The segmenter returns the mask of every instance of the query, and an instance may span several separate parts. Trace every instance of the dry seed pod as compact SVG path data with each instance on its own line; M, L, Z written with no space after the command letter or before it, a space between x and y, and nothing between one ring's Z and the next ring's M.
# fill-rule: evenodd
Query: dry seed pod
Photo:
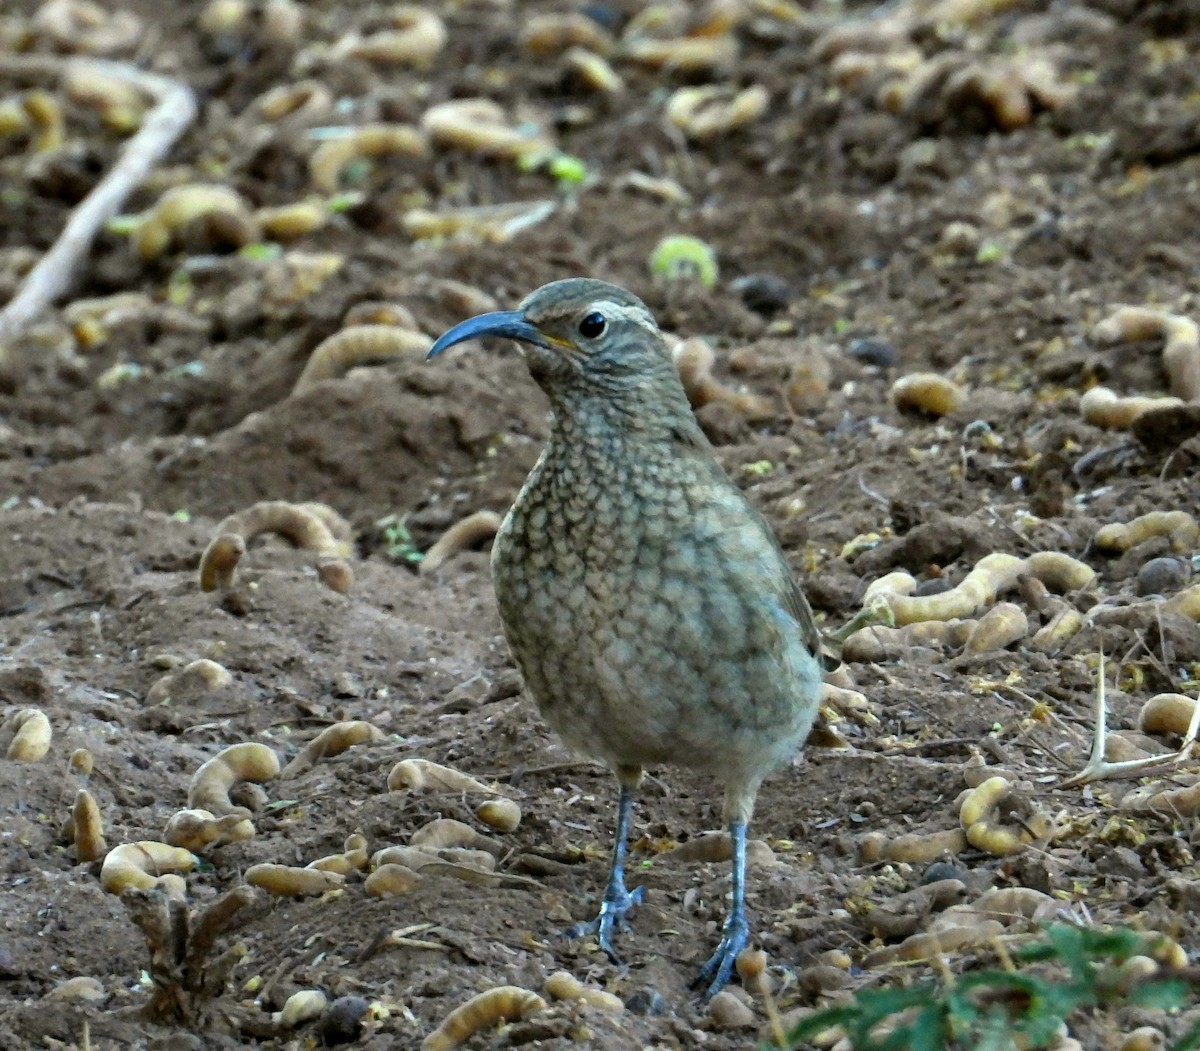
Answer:
M293 119L298 123L304 123L323 117L332 109L333 97L328 87L322 82L315 80L304 80L293 84L278 86L269 90L252 103L251 109L267 121L276 122L289 118Z
M144 36L142 21L129 12L122 11L110 12L90 0L47 0L38 9L31 22L31 27L38 35L47 37L62 49L71 53L91 55L109 55L134 47Z
M415 240L455 238L499 244L548 219L558 207L557 201L545 200L443 209L436 212L422 208L411 209L402 216L401 223L406 233Z
M940 651L957 650L964 645L978 626L979 621L955 619L946 621L927 621L910 624L900 628L873 626L861 629L847 638L842 648L842 660L854 663L884 662L906 658L913 648L935 649Z
M90 863L104 856L107 850L107 845L103 835L103 827L101 814L98 803L90 791L81 788L76 794L72 810L73 837L77 860L82 863Z
M968 654L980 654L1003 649L1025 638L1028 631L1028 619L1024 611L1014 603L1002 602L994 606L979 619L966 642L964 652Z
M1150 734L1174 734L1182 736L1187 733L1198 701L1177 693L1161 693L1150 698L1143 707L1139 715L1138 726L1142 732Z
M348 164L358 159L391 156L424 157L429 149L424 133L409 125L393 124L371 124L354 129L346 137L324 141L314 152L309 163L310 177L316 189L325 193L335 193L338 189L342 172Z
M262 888L272 895L292 897L316 896L341 887L345 881L345 877L339 873L322 870L267 863L253 865L245 871L243 878L247 884Z
M1132 790L1121 800L1122 808L1136 810L1147 810L1170 814L1181 817L1189 817L1200 813L1200 781L1192 785L1164 790L1158 784Z
M189 788L188 801L189 808L206 810L217 816L235 813L243 817L249 816L245 809L237 807L230 801L229 794L235 784L245 781L259 783L278 776L280 769L278 757L270 748L261 743L246 742L230 746L203 764L193 777Z
M240 535L227 533L217 535L210 543L202 556L200 568L200 587L202 591L209 591L228 588L232 585L237 564L246 551L246 542Z
M420 332L388 325L370 324L344 328L327 338L315 348L291 393L299 394L321 381L342 376L353 367L367 363L375 363L401 356L407 356L414 359L428 351L432 340Z
M502 108L490 99L472 98L455 100L436 105L427 110L421 119L421 127L438 146L456 148L483 155L511 159L553 149L553 143L542 129L531 129L511 123Z
M205 809L186 809L175 812L166 825L163 836L165 842L197 854L227 843L244 841L253 837L256 830L252 822L237 811L218 817Z
M446 45L448 34L444 21L435 13L413 5L398 5L389 9L386 20L390 28L370 33L360 38L353 35L335 45L333 53L335 58L347 55L381 66L408 66L427 70Z
M6 721L6 727L13 735L5 756L9 760L24 762L37 762L44 758L49 750L52 738L52 729L48 718L40 709L31 708L18 711Z
M389 863L380 866L368 875L364 885L367 893L376 897L384 897L407 894L422 882L423 877L417 872L401 864Z
M320 989L299 990L287 998L281 1010L272 1019L285 1028L296 1028L319 1017L324 1011L328 1003L326 995Z
M309 863L306 867L337 872L347 876L367 869L370 862L370 856L367 849L367 839L362 835L355 832L344 841L344 848L342 853L327 856Z
M743 415L751 422L761 422L775 417L775 409L768 401L752 393L742 393L731 389L711 375L711 369L716 359L712 349L705 341L698 338L679 341L673 352L673 358L690 403L696 410L712 402L724 402Z
M994 888L985 892L968 907L977 914L1009 924L1016 919L1033 920L1052 913L1058 906L1058 902L1049 895L1035 889L1026 887Z
M323 227L328 217L326 209L320 203L306 201L276 207L260 208L254 212L254 219L266 237L277 241L290 242L303 237Z
M317 577L324 585L338 594L348 595L353 585L353 571L345 560L321 556L317 563Z
M304 747L282 771L281 776L287 778L296 776L312 768L322 759L339 755L355 745L383 739L384 734L377 726L365 721L343 721L326 727Z
M68 66L63 76L63 87L69 99L77 104L95 110L108 128L123 135L136 131L151 103L147 95L126 79L110 75L94 65L73 64Z
M232 676L221 664L208 659L200 659L191 662L179 669L169 672L154 683L146 694L144 704L151 705L169 703L173 698L196 697L224 688L232 682Z
M926 620L946 620L969 617L978 610L994 601L997 596L1016 587L1025 566L1025 560L1003 553L994 553L983 557L961 582L949 591L929 596L912 596L884 593L880 596L887 602L898 626Z
M548 977L543 989L552 1000L580 1001L614 1013L622 1013L626 1007L620 997L606 991L588 987L566 971L558 971Z
M785 401L792 412L798 415L805 415L819 411L828 403L830 384L833 373L829 360L824 354L814 350L798 358L792 365L784 391Z
M188 872L194 868L196 859L188 850L150 840L118 845L106 854L101 870L100 878L103 888L110 893L119 894L129 888L145 889L154 885L159 879L172 874Z
M482 802L475 808L475 816L486 825L503 833L513 832L519 826L522 815L520 806L514 801L509 799L495 799Z
M506 848L497 841L481 833L465 823L453 819L439 818L431 821L415 831L410 838L410 845L426 850L438 851L448 848L470 848L474 850L483 850L495 856L503 854ZM512 802L508 800L489 800L494 803Z
M547 1009L546 1001L536 993L514 986L503 986L480 993L452 1011L434 1031L422 1042L421 1051L451 1051L477 1032L503 1021L517 1021Z
M757 1023L752 1008L730 990L724 989L712 996L707 1005L707 1015L714 1027L720 1030L749 1028Z
M156 205L140 222L132 239L141 260L152 260L167 250L175 232L184 226L204 217L213 216L221 217L223 235L227 233L232 243L241 246L261 239L261 233L243 198L234 190L221 185L191 184L170 189L162 195Z
M490 849L470 849L462 847L440 847L430 844L425 845L393 846L378 851L369 859L372 868L398 864L415 871L431 867L441 870L447 866L470 869L478 873L490 873L495 871L497 857Z
M494 537L501 524L501 516L491 511L479 511L465 517L445 531L442 535L426 552L419 566L420 575L428 575L436 571L455 553L472 548Z
M739 91L727 87L711 86L681 88L672 94L665 109L666 120L692 141L703 142L731 132L759 120L766 113L769 102L769 92L759 84Z
M600 54L606 53L612 45L612 38L595 20L580 12L568 12L534 15L527 19L520 34L520 45L535 55L550 57L581 48Z
M60 149L65 141L65 121L61 105L55 96L45 91L36 90L26 93L22 101L22 107L29 118L35 133L32 143L33 152L42 153Z
M657 860L690 863L700 862L719 863L728 862L732 857L732 845L728 832L704 833L659 854ZM748 840L746 846L746 860L749 867L768 867L776 864L776 855L764 840Z
M709 73L730 66L738 57L737 39L731 35L688 37L670 39L657 39L646 37L623 42L618 53L624 59L652 69L687 74Z
M343 328L366 325L379 325L414 331L419 329L419 325L410 310L402 304L396 302L367 300L355 304L348 309L343 319Z
M1180 614L1200 623L1200 584L1198 584L1179 592L1174 596L1162 603L1162 609L1167 612Z
M1082 590L1090 585L1096 577L1096 571L1086 564L1061 552L1035 552L1025 559L1024 570L1052 590L1062 593Z
M80 976L63 981L57 985L41 999L48 1001L63 1001L81 1003L98 1003L108 999L108 994L102 983L96 978L89 976Z
M997 921L980 919L976 924L948 928L935 932L914 934L895 947L894 957L900 961L911 962L925 960L944 953L953 953L989 943L1004 931L1003 925ZM877 955L872 952L863 962L865 966L877 966L878 962L867 962Z
M1004 777L994 775L966 793L960 807L960 820L967 840L972 846L999 857L1017 854L1024 851L1033 838L1027 829L1018 830L1002 826L996 820L996 808L1012 791L1013 785Z
M1121 553L1150 539L1162 536L1168 537L1173 551L1178 554L1190 553L1200 542L1200 523L1189 513L1182 511L1159 512L1143 514L1126 524L1111 524L1101 527L1095 535L1093 543L1101 551Z
M963 389L945 377L935 373L913 373L902 377L893 384L891 391L893 403L901 411L919 410L938 417L950 414L960 406L965 396Z
M1092 334L1097 341L1112 343L1128 343L1160 337L1164 339L1163 360L1169 379L1172 394L1186 401L1200 401L1200 328L1189 318L1157 310L1138 307L1122 307L1094 327Z
M624 82L605 58L588 49L577 47L568 50L563 57L563 63L571 77L586 90L607 95L618 95L624 90Z
M1080 401L1081 415L1086 422L1102 428L1129 428L1137 418L1147 411L1163 408L1180 406L1185 403L1179 398L1166 396L1155 397L1145 396L1120 397L1109 388L1098 386L1086 391Z
M434 791L475 792L491 795L500 795L497 790L459 771L425 759L409 759L397 763L388 774L387 786L390 791Z
M350 535L350 527L332 509L320 504L294 504L282 501L263 501L225 519L216 528L215 537L202 556L200 566L200 589L207 591L231 586L235 569L247 541L266 533L279 534L298 548L315 551L318 555L342 558L353 553L353 545L343 538Z
M85 748L78 748L73 751L69 759L68 767L71 773L83 778L89 777L94 770L94 760L91 752Z

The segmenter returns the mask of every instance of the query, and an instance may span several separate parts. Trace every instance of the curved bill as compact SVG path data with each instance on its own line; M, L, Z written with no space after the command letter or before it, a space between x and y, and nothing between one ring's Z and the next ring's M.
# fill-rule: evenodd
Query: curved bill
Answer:
M469 319L451 328L435 341L427 354L427 360L435 357L451 346L468 340L492 337L505 337L545 347L548 346L546 339L537 328L527 320L521 311L497 311L483 314Z

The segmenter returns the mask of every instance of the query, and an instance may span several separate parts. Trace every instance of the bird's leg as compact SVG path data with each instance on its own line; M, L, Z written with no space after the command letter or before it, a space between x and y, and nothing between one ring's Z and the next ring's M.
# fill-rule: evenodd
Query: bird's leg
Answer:
M577 925L568 931L568 936L577 937L594 934L601 948L613 963L619 964L620 960L612 945L612 933L628 926L626 914L643 900L645 889L641 886L630 892L625 888L624 865L634 797L634 790L640 777L640 769L635 775L629 775L624 771L617 772L621 782L614 845L607 886L598 916L593 920Z
M727 982L732 973L737 956L747 946L749 929L745 913L745 882L747 825L745 820L736 819L731 821L729 827L732 843L732 891L730 908L723 930L723 937L715 952L702 968L692 987L708 985L704 995L705 1001L716 994Z

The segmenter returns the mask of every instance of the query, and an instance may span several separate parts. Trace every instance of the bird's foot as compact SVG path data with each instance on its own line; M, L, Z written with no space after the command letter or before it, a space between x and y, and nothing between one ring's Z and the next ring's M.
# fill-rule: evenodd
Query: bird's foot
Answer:
M705 1002L710 999L726 985L733 971L737 957L749 942L749 929L745 919L726 923L723 937L715 952L703 966L692 984L693 988L707 986L702 998Z
M610 890L606 895L596 919L575 925L564 932L566 937L577 938L594 935L601 949L613 963L619 965L621 961L612 944L612 935L616 932L629 929L627 914L644 899L645 887L639 887L631 891L626 891L622 888L616 892Z

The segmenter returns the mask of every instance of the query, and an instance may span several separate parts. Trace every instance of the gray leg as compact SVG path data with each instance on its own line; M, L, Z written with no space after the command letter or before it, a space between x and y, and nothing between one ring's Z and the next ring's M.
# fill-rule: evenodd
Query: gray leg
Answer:
M568 931L569 936L580 937L592 934L596 935L599 946L614 963L621 963L611 942L613 932L628 926L625 915L644 898L644 888L640 887L631 892L626 889L624 877L624 865L635 790L632 786L622 783L618 804L617 824L608 882L599 914L594 920L577 925Z
M731 975L737 956L748 944L749 929L745 914L745 881L747 825L745 821L733 820L729 827L732 843L732 892L730 909L724 927L722 940L712 957L703 966L692 987L708 985L704 995L705 1000L709 999L725 985Z

